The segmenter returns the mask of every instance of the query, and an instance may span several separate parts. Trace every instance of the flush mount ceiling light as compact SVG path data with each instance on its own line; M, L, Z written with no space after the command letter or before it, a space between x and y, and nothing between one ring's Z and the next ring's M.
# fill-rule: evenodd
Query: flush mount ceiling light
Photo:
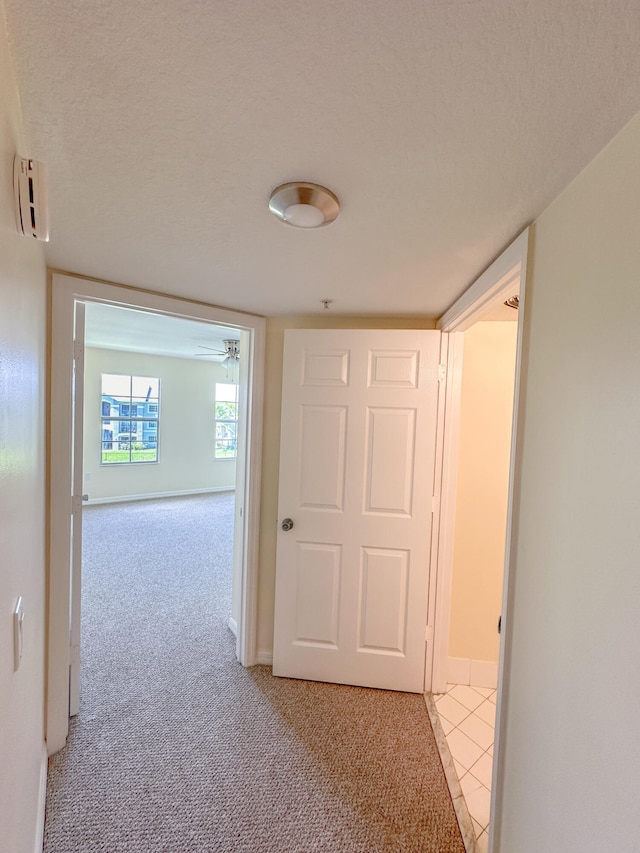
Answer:
M269 209L274 215L287 224L302 228L314 228L326 225L334 221L339 214L339 203L337 197L329 190L317 184L305 182L290 182L277 187L270 196Z

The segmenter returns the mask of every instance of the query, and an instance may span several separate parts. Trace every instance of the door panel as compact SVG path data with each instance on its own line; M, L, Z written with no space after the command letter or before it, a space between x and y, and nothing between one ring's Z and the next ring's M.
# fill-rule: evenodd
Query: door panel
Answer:
M417 692L423 689L434 467L440 333L435 331L291 330L285 334L280 475L279 518L292 517L294 529L278 533L274 654L274 674L278 675Z
M365 512L374 513L411 515L411 503L413 492L413 475L415 460L415 427L416 409L368 408L366 488Z
M322 543L298 542L296 577L296 638L294 642L299 645L319 645L337 648L340 576L342 565L340 546Z
M359 651L386 652L390 654L404 654L406 650L406 634L409 555L407 551L386 549L362 548L361 588L361 603L359 615Z
M300 505L307 508L342 511L344 506L346 437L346 408L333 406L305 406L301 407Z

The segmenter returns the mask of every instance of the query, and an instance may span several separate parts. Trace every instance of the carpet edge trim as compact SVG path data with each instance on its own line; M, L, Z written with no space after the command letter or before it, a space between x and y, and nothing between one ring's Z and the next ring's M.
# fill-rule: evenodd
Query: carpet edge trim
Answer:
M431 694L425 693L423 696L433 731L440 758L464 845L467 853L479 853L477 841L474 828L460 784L433 697Z

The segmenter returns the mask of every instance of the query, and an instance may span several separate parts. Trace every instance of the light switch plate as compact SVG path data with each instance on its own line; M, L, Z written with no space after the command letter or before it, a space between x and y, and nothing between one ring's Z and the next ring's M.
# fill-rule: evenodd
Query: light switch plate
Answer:
M20 665L23 648L23 624L24 618L23 601L22 596L19 596L16 603L13 613L13 628L14 650L14 671L17 671Z

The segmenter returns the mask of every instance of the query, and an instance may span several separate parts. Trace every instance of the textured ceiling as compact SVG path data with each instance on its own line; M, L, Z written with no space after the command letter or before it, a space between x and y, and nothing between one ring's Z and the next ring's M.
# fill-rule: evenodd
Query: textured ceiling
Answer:
M43 160L49 166L52 239L46 253L51 267L268 315L316 312L323 297L332 298L335 313L440 315L520 230L537 216L640 107L640 4L635 0L492 0L398 0L327 0L316 4L299 0L171 0L4 0L30 149L20 153ZM343 210L335 223L319 230L298 230L278 222L266 209L271 189L294 178L324 183L339 196Z

